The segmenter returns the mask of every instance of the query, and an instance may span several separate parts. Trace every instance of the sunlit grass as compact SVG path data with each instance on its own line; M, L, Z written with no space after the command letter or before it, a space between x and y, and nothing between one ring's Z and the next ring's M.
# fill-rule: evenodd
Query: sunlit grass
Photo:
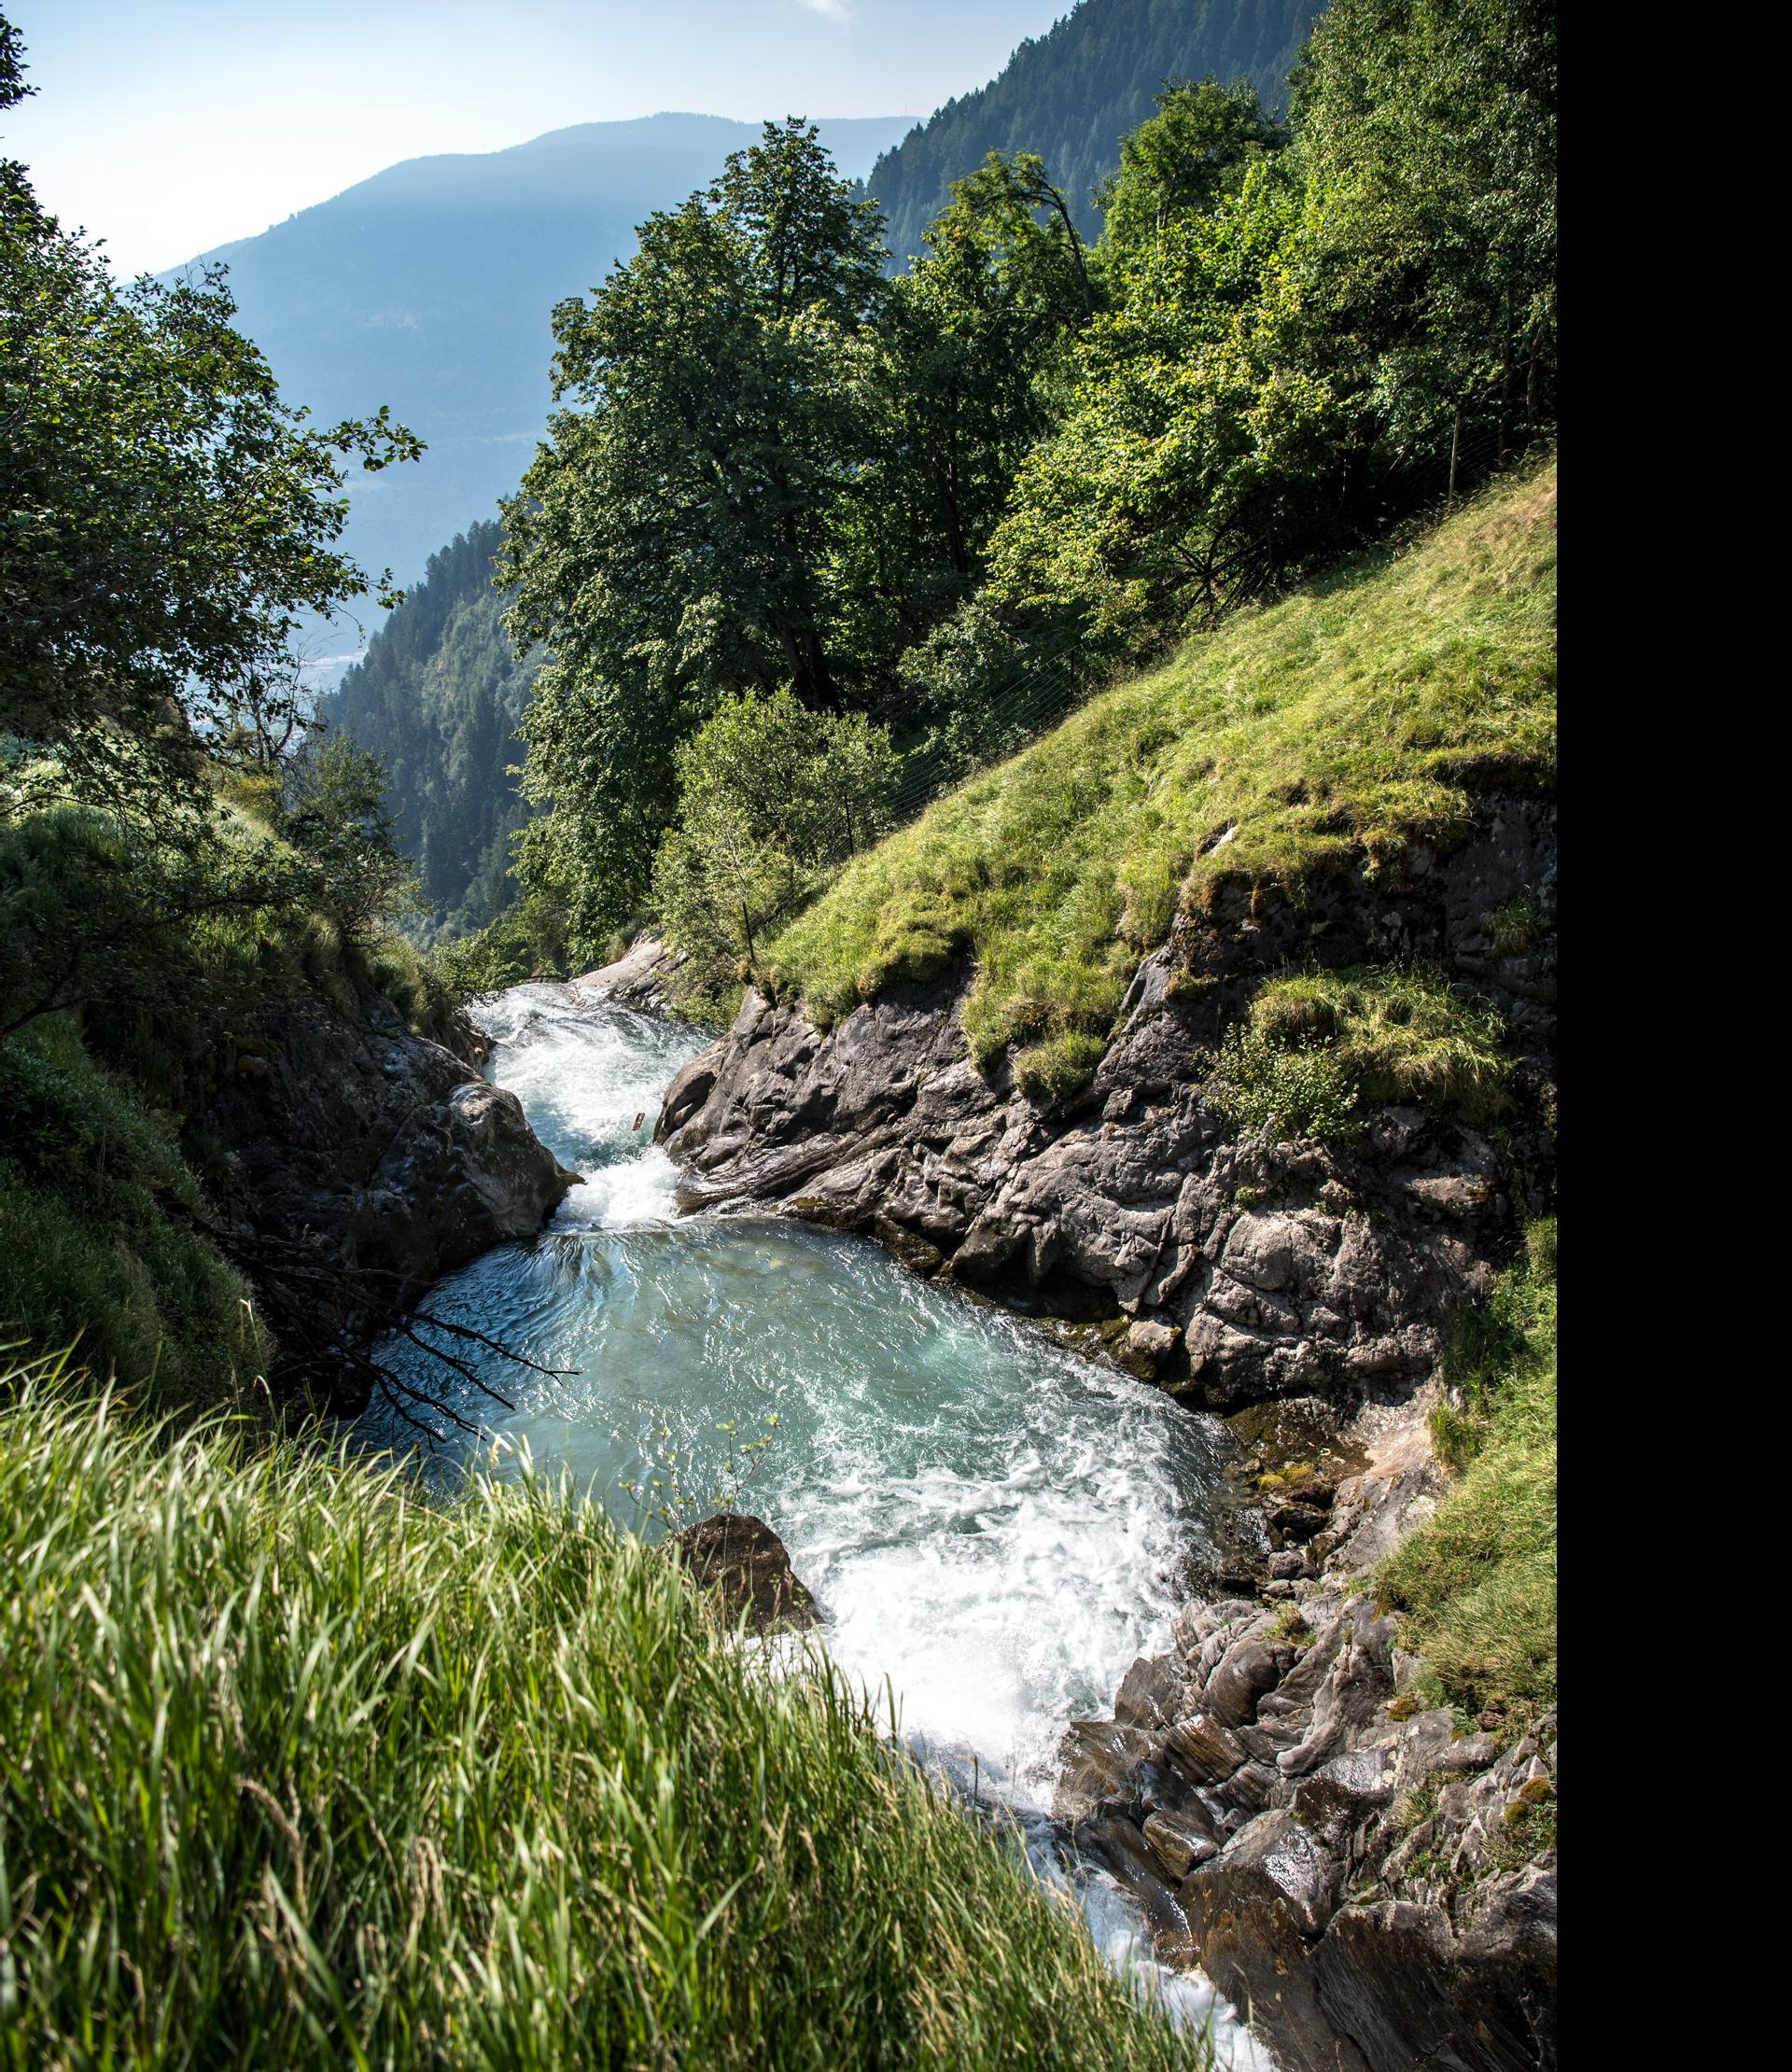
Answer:
M1522 1716L1554 1703L1558 1688L1557 1351L1556 1229L1552 1220L1532 1226L1524 1258L1507 1273L1486 1308L1467 1321L1447 1372L1459 1404L1443 1408L1436 1422L1439 1450L1459 1474L1431 1519L1418 1528L1375 1573L1380 1600L1402 1613L1405 1645L1424 1654L1430 1692L1474 1712L1490 1706Z
M937 976L963 955L975 962L964 1026L980 1057L1074 1034L1105 1039L1139 959L1166 937L1180 903L1202 903L1227 881L1299 892L1330 871L1357 864L1395 880L1415 844L1447 845L1469 830L1475 787L1547 787L1554 764L1556 464L1505 482L1409 547L1368 560L1191 643L1172 664L1103 693L1027 750L940 800L914 824L851 862L834 886L777 940L765 960L767 981L826 1024L896 978ZM1062 1076L1063 1057L1043 1054L1042 1077Z
M38 1370L0 1384L0 2060L8 2065L757 2067L1175 2066L1203 2060L1102 1964L1075 1913L1033 1885L1018 1858L879 1739L858 1700L823 1666L782 1679L715 1630L672 1564L539 1483L474 1486L457 1502L425 1504L406 1476L287 1444L258 1451L217 1421L151 1433Z

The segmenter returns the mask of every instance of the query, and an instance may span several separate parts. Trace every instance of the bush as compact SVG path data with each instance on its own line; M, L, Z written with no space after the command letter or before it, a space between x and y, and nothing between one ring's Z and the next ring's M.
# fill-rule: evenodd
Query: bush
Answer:
M687 1005L719 1007L756 967L767 934L801 909L839 864L877 834L896 767L887 729L872 725L863 716L809 712L787 690L767 698L730 697L677 753L679 809L655 860L654 889L669 943L689 958L680 981Z
M1270 1125L1283 1141L1315 1136L1348 1143L1359 1131L1368 1106L1406 1100L1484 1121L1499 1112L1505 1099L1511 1062L1503 1050L1504 1024L1492 1006L1456 994L1442 974L1413 967L1361 967L1342 972L1317 972L1268 981L1253 1000L1246 1023L1229 1031L1211 1061L1206 1095L1209 1104L1242 1129L1254 1131Z
M1068 1032L1024 1049L1015 1058L1015 1075L1024 1091L1037 1100L1062 1099L1088 1084L1107 1048L1102 1038L1086 1033Z
M1357 1089L1336 1055L1324 1048L1287 1048L1252 1022L1227 1031L1210 1066L1205 1090L1207 1103L1239 1129L1253 1133L1271 1126L1281 1141L1319 1136L1339 1143L1350 1142L1361 1129Z
M222 1422L151 1435L35 1376L0 1381L0 1539L30 1554L30 1587L0 1594L0 1925L7 2063L327 2066L835 2068L1185 2067L1205 2058L1108 1970L1076 1916L1030 1883L1007 1835L990 1835L875 1731L861 1700L819 1659L784 1675L712 1627L676 1565L539 1484L472 1486L462 1501L432 1508L398 1468L378 1474L341 1454L284 1445L254 1457Z

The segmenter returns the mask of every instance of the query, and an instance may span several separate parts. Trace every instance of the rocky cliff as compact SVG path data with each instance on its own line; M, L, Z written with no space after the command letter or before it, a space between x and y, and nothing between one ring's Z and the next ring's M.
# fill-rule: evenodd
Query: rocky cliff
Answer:
M960 1017L971 973L933 987L894 986L826 1031L750 987L728 1036L685 1069L665 1098L658 1134L685 1169L691 1206L774 1203L810 1220L875 1234L920 1272L941 1271L1023 1308L1101 1323L1113 1354L1209 1407L1310 1393L1348 1401L1407 1393L1435 1371L1449 1315L1483 1288L1531 1195L1547 1186L1547 1113L1552 1100L1554 816L1535 801L1487 796L1475 835L1444 859L1423 858L1399 889L1383 887L1365 861L1323 902L1298 906L1250 887L1226 889L1140 967L1113 1039L1088 1089L1062 1104L1033 1099L1004 1064L981 1072L969 1056ZM1417 959L1434 962L1499 1002L1522 1055L1520 1102L1499 1141L1446 1115L1396 1105L1379 1111L1351 1152L1235 1132L1205 1102L1200 1060L1266 976L1310 959L1332 967ZM1489 916L1523 892L1544 917L1536 944L1503 958L1490 935Z
M242 1042L203 1122L225 1156L214 1191L220 1203L223 1246L250 1273L280 1342L285 1379L325 1394L339 1410L358 1408L368 1382L356 1351L372 1334L397 1321L438 1280L499 1242L537 1233L575 1182L535 1136L516 1098L483 1079L485 1042L463 1015L447 1018L432 1038L414 1032L382 995L363 991L350 1012L315 1001L273 1015Z
M1177 1618L1172 1651L1133 1664L1108 1720L1077 1723L1066 1737L1059 1807L1077 1842L1140 1899L1163 1958L1197 1962L1252 2018L1287 2072L1507 2071L1555 2065L1557 1959L1556 1719L1549 1714L1518 1733L1497 1719L1468 1723L1418 1697L1419 1665L1361 1584L1411 1517L1424 1515L1439 1480L1415 1421L1395 1415L1365 1470L1337 1481L1312 1476L1271 1514L1276 1577L1256 1599L1192 1601Z

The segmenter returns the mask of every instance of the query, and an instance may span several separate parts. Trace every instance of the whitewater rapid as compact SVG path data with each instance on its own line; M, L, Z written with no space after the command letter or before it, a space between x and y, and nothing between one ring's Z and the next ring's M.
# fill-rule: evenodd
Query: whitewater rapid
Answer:
M1026 1819L1050 1806L1057 1744L1071 1718L1105 1715L1132 1659L1167 1647L1183 1571L1205 1542L1204 1514L1220 1465L1218 1428L1144 1386L1066 1352L1021 1319L913 1276L869 1242L773 1217L679 1217L673 1164L651 1139L665 1085L703 1040L681 1026L620 1010L592 1011L560 987L528 985L482 1002L478 1017L496 1041L489 1074L519 1095L539 1137L584 1179L539 1240L498 1248L441 1285L427 1306L561 1372L540 1373L485 1357L474 1364L513 1407L507 1409L443 1369L415 1377L483 1434L489 1460L563 1469L623 1522L651 1533L724 1504L767 1518L825 1612L824 1645L914 1743ZM1139 1955L1137 1917L1099 1876L1081 1892L1093 1929L1119 1961ZM1182 2018L1205 2021L1213 1997L1200 1979L1165 1978L1165 1994ZM416 1434L377 1405L360 1421L373 1445L410 1447ZM1228 2060L1239 2069L1267 2062L1218 2005ZM420 1361L413 1348L383 1348L395 1367ZM444 1466L469 1444L446 1427Z

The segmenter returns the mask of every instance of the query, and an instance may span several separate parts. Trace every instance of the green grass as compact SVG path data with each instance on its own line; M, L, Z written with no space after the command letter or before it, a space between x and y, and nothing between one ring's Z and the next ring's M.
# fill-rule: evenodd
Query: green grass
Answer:
M147 1386L156 1401L170 1404L231 1404L265 1371L272 1348L255 1318L247 1286L189 1220L210 1212L178 1141L175 1122L127 1079L93 1061L66 1015L37 1023L28 1034L0 1041L0 1344L61 1350L79 1339L82 1359L96 1371Z
M987 1064L1010 1043L1027 1049L1072 1035L1106 1039L1139 958L1166 938L1180 903L1209 901L1227 880L1299 895L1324 875L1359 864L1395 882L1414 844L1447 845L1468 831L1476 786L1547 787L1554 765L1554 461L1503 483L1412 545L1368 560L1190 644L1171 665L1101 694L1027 750L939 801L914 824L851 862L833 888L777 938L765 958L765 980L826 1025L896 978L936 976L966 952L976 965L964 1021L974 1053ZM1043 1079L1062 1079L1062 1049L1040 1061Z
M1440 1453L1458 1474L1432 1519L1413 1533L1374 1573L1380 1603L1403 1614L1404 1644L1425 1657L1429 1695L1477 1713L1489 1707L1521 1719L1554 1704L1557 1694L1557 1295L1554 1221L1533 1225L1523 1260L1505 1276L1490 1303L1466 1321L1447 1372L1462 1406L1440 1410L1436 1429Z
M1409 966L1309 972L1268 981L1253 996L1244 1021L1228 1031L1210 1063L1206 1099L1220 1113L1248 1131L1272 1126L1283 1139L1321 1136L1346 1141L1359 1130L1367 1106L1401 1100L1488 1121L1505 1106L1511 1062L1503 1050L1505 1025L1491 1005L1458 995L1441 973Z
M216 1421L151 1433L41 1373L0 1386L0 2064L40 2065L727 2067L1165 2067L1204 2061L1105 1967L1076 1917L878 1736L841 1682L819 1666L784 1679L713 1629L675 1567L541 1486L475 1486L458 1502L427 1505L405 1477L286 1444L256 1454Z

